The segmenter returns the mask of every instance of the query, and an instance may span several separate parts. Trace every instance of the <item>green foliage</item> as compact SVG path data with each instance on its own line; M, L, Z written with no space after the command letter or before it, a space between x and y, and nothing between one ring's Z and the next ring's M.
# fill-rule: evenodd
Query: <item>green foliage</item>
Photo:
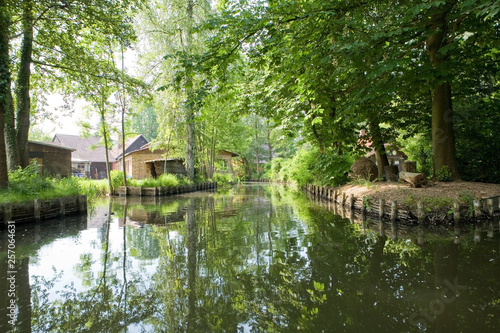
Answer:
M96 198L105 196L110 193L108 183L106 179L98 180L89 179L83 178L73 178L77 179L81 194L87 195L87 200L90 201L94 200Z
M334 153L327 153L319 152L316 148L306 145L297 151L296 155L292 158L288 159L277 158L273 160L268 174L271 179L287 182L291 182L295 183L299 186L303 186L308 183L314 183L324 185L331 185L335 186L346 183L348 179L347 174L352 163L352 158L347 155L340 156Z
M89 180L85 180L74 177L61 178L57 177L53 178L43 176L40 172L40 166L34 162L24 169L19 168L9 172L9 185L8 189L0 191L0 202L15 202L30 201L36 199L48 199L67 196L72 196L84 194L88 196L90 201L96 197L108 193L108 187L104 181L97 182Z
M425 208L429 212L438 209L444 208L448 208L453 206L453 199L445 197L436 197L438 198L430 197L422 197L417 199L410 193L404 193L403 191L402 195L404 199L403 204L410 207L417 207L417 201L421 201Z
M159 179L161 186L177 186L181 183L180 182L179 178L172 174L163 174L157 179Z
M192 184L186 177L178 177L172 174L161 174L158 178L135 179L131 179L127 180L128 186L141 187L159 187L176 186Z
M432 154L432 143L430 138L423 134L409 135L405 132L402 132L398 138L397 141L400 146L402 151L408 156L408 160L417 162L417 171L424 174L428 176L432 175L433 171Z
M112 191L117 191L119 187L124 185L123 182L123 171L115 170L111 170L110 173L110 182L112 187Z
M500 137L498 134L498 124L500 124L500 99L494 91L498 89L498 83L493 80L485 83L492 92L491 96L486 97L478 103L473 103L475 96L471 96L471 102L466 101L457 107L456 115L454 122L456 129L456 145L459 170L463 180L497 183L500 183L500 154L498 153L500 145Z
M39 195L43 192L51 190L54 188L53 184L51 180L42 176L40 173L40 166L35 163L33 163L24 169L20 168L13 171L9 171L9 190L20 195L33 196Z
M222 186L230 184L233 182L233 178L231 174L227 173L214 173L212 179L213 181L217 183L218 186Z
M445 166L440 169L441 170L436 171L436 179L440 181L446 182L450 182L454 180L453 174L451 172L449 168L450 167Z

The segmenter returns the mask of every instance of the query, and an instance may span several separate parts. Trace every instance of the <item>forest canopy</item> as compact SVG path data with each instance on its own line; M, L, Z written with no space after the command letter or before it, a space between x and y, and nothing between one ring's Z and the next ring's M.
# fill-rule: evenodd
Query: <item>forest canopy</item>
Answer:
M114 126L114 119L123 114L123 135L145 132L156 146L167 150L168 157L184 157L189 178L212 177L217 167L216 152L223 149L239 153L241 166L236 172L239 177L279 179L303 184L307 182L334 185L343 183L353 161L373 149L381 177L388 163L388 145L398 147L417 163L418 170L439 179L457 179L500 183L500 142L497 127L500 122L500 105L498 101L500 37L500 3L491 0L379 1L290 0L286 1L179 0L151 1L18 1L0 0L0 127L6 140L0 144L0 186L7 185L7 169L27 164L23 158L29 131L29 118L39 111L32 99L57 91L88 100L101 116L100 134L107 138L121 131ZM132 77L123 70L118 59L128 47L138 54L137 73Z

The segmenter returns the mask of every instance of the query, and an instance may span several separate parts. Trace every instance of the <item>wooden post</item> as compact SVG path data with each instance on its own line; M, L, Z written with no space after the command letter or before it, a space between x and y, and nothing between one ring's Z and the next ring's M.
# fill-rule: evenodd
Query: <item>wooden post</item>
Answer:
M481 226L478 224L476 224L476 226L474 236L474 242L480 242L481 240L481 231L482 233Z
M481 204L480 200L474 200L473 203L475 215L476 218L478 218L482 215L481 208Z
M345 206L347 198L347 194L344 192L342 192L342 206Z
M337 191L336 189L334 192L334 202L337 203L338 203L338 198L337 200L339 193L338 189Z
M493 238L494 236L494 229L492 221L491 223L489 223L487 231L487 237L489 238Z
M391 204L391 220L394 221L396 220L398 212L398 206L397 201L392 201Z
M362 196L361 198L362 206L362 213L366 213L367 210L368 200L366 196Z
M41 219L41 199L35 199L34 202L34 219L37 221Z
M385 201L384 199L380 199L379 202L379 218L382 219L385 213Z
M355 202L355 199L354 194L351 193L349 197L349 207L352 211L353 210Z
M453 210L454 222L457 223L459 222L461 218L460 213L460 203L457 201L456 200L453 204Z
M394 241L396 241L398 238L397 232L398 232L397 228L397 224L396 221L392 221L391 224L391 229L392 235L391 239Z
M385 237L385 230L384 221L382 220L380 220L379 229L379 236L383 237L384 235Z
M8 224L8 222L12 220L12 203L5 203L4 206L4 224Z
M419 223L425 222L424 221L426 216L425 215L425 211L423 203L420 201L418 201L417 204L417 216Z
M60 208L60 216L64 217L66 215L65 208L65 204L66 198L59 198Z
M490 217L493 217L494 213L493 199L491 198L489 199L487 199L487 204L488 212Z
M82 213L86 211L86 207L85 196L81 195L79 196L78 197L78 204L79 212Z
M417 233L417 242L420 246L421 245L425 243L425 234L424 230L422 226L418 226Z

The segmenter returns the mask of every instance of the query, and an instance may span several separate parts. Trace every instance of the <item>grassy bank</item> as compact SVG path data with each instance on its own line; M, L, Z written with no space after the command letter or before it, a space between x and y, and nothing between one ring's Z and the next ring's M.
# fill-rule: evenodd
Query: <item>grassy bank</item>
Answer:
M50 199L60 197L83 195L87 195L89 202L97 198L108 195L110 191L107 179L98 180L84 179L73 177L62 178L58 177L47 177L40 174L38 165L32 164L26 168L9 172L9 188L0 191L0 203L31 201L35 199ZM180 177L170 174L165 174L155 179L150 178L141 180L127 179L127 186L144 187L166 187L170 186L175 187L185 185L190 185L194 183L185 177ZM116 190L123 185L123 174L119 171L111 171L111 181L112 187ZM230 175L221 175L215 174L213 180L220 185L231 183L233 180ZM194 182L207 182L207 179L198 179Z
M10 203L29 201L36 199L49 199L68 196L85 195L91 200L99 196L105 195L110 192L106 180L101 180L97 181L72 177L63 178L53 177L45 177L39 173L39 168L35 163L26 168L9 172L9 188L0 191L0 203L12 202Z

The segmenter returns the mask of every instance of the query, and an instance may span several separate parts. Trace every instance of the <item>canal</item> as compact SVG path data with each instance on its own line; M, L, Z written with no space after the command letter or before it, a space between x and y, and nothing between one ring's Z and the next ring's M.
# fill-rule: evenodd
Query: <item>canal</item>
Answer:
M234 187L226 192L200 192L164 198L117 198L97 203L88 216L17 226L15 233L15 267L10 266L8 249L9 229L0 229L0 332L166 332L500 332L500 239L497 220L449 230L428 230L372 221L363 225L330 205L313 202L303 194L277 185L248 184ZM11 282L11 271L15 272L15 287Z

